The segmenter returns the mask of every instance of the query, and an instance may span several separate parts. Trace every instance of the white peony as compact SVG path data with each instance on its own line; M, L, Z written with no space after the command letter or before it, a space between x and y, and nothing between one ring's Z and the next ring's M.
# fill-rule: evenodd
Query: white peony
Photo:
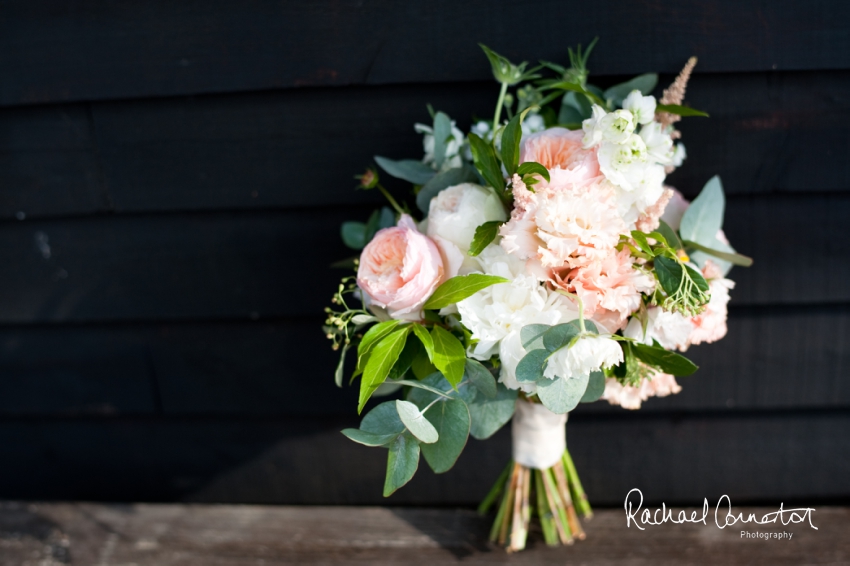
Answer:
M461 151L465 143L466 139L462 131L457 128L454 121L451 121L451 134L447 141L446 155L443 163L438 171L445 171L462 165ZM424 134L423 141L423 147L425 154L422 161L436 170L435 158L434 154L435 146L433 131L432 127L420 123L414 125L415 132Z
M477 227L489 221L503 221L507 219L507 214L499 198L492 189L469 183L464 183L441 190L431 201L428 216L427 235L433 238L437 236L452 243L464 252L468 251Z
M643 96L639 90L633 90L624 100L622 105L624 109L631 112L636 122L643 125L648 124L653 121L656 108L656 99L652 96Z
M592 372L617 365L623 361L623 353L621 348L615 340L605 335L584 335L569 348L565 347L558 350L549 358L548 363L544 371L544 377L551 379L560 378L576 378L587 376Z

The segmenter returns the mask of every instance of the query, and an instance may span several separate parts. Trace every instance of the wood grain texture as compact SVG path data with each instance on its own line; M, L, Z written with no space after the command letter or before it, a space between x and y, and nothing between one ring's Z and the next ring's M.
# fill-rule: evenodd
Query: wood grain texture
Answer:
M487 520L466 509L397 509L375 508L166 505L100 505L88 503L6 503L0 506L0 560L9 564L135 564L139 566L229 566L301 564L527 564L555 564L574 563L624 566L691 565L712 563L733 564L838 564L850 560L850 544L845 534L850 524L850 510L843 507L821 507L812 514L816 531L807 524L747 526L750 531L791 533L791 540L742 539L738 528L719 529L712 521L705 525L662 525L646 531L626 527L623 510L600 510L586 525L587 539L569 547L546 549L539 532L532 532L527 551L511 556L487 543ZM736 512L761 516L777 509L772 507L735 507Z
M461 81L489 79L489 66L475 43L482 42L516 60L567 60L567 47L600 36L602 40L590 64L600 74L635 74L648 71L676 72L690 55L700 56L700 72L849 68L850 64L850 13L845 3L823 0L801 3L765 0L744 4L732 0L622 3L613 0L569 5L542 0L519 3L466 2L462 7L446 0L397 3L323 0L298 4L270 0L193 2L114 3L98 1L82 5L6 0L1 7L4 14L0 35L1 104L13 104L142 97L326 85Z
M325 209L179 215L113 216L0 224L0 249L5 251L10 270L0 281L0 323L276 318L314 315L318 323L344 270L329 268L330 262L357 255L342 245L338 230L342 220L367 220L369 208ZM737 306L775 304L840 304L850 302L850 261L839 237L850 212L850 193L809 196L752 196L729 199L726 215L727 235L739 251L756 259L753 268L733 270L732 277L739 283L732 295ZM782 273L783 285L776 285L777 274Z
M320 322L312 317L298 320L238 322L62 325L0 328L0 416L48 417L58 415L134 415L278 417L352 414L357 403L357 384L338 390L331 380L337 359L318 327ZM640 413L659 412L820 409L850 408L850 384L845 377L850 360L846 345L850 339L850 307L798 307L732 308L727 337L718 343L691 348L686 354L701 367L695 376L678 379L684 390L677 395L649 400ZM623 409L600 402L580 405L575 415L598 413L623 414Z
M480 83L301 89L282 91L0 109L0 218L63 216L115 212L156 212L182 210L258 209L380 203L379 195L353 190L352 176L371 163L373 154L401 158L422 156L421 137L412 131L414 122L429 122L426 103L446 112L466 131L473 116L489 116L498 94L496 84ZM692 198L715 173L722 176L727 194L850 191L850 163L836 157L849 154L850 100L841 94L850 90L850 71L695 75L688 92L689 103L712 114L710 119L688 119L680 124L689 156L685 164L668 181ZM389 178L389 185L404 191L410 188ZM602 84L612 84L620 78L607 77Z
M3 419L0 423L0 439L5 451L0 498L127 501L175 501L309 504L477 505L510 458L510 434L506 427L486 442L470 440L453 470L436 476L422 462L414 480L387 500L380 496L388 453L379 448L368 448L348 440L338 431L359 422L354 415L344 418L259 418L255 419L189 418ZM849 500L850 492L846 479L850 473L850 412L821 410L816 412L666 415L648 414L586 415L572 417L567 426L568 444L592 504L619 506L630 489L641 488L647 501L692 504L727 493L735 502L832 502Z

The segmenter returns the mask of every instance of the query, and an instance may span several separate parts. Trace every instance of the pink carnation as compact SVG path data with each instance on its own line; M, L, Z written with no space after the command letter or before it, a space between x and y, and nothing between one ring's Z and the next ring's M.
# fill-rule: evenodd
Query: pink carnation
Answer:
M710 260L706 260L703 270L703 274L709 283L710 300L703 312L690 320L694 327L689 336L689 343L695 345L702 343L712 343L724 337L727 332L727 305L730 299L729 290L734 288L735 282L722 277L722 273L716 265Z
M612 378L606 379L606 386L602 398L606 400L612 405L618 405L625 409L635 410L641 408L641 403L654 396L663 397L681 392L681 387L676 381L674 376L659 372L653 372L652 378L643 378L638 386L627 386Z
M361 255L357 278L358 285L368 296L372 304L385 308L392 318L407 318L411 315L415 316L443 279L444 268L439 249L431 239L419 232L412 218L403 214L396 227L386 228L378 231L372 240L364 249Z
M599 164L596 155L596 149L584 149L582 143L583 134L581 130L571 131L565 128L555 127L526 137L521 144L520 153L520 163L531 161L538 162L550 171L550 186L561 186L583 182L600 176Z

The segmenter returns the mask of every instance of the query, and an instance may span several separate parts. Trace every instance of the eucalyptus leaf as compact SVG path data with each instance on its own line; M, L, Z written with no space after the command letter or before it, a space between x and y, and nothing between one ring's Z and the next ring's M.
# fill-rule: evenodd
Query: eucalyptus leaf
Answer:
M468 255L473 257L479 255L489 244L493 242L498 234L499 228L505 223L499 220L486 222L476 228L473 239L471 243Z
M398 414L394 401L386 401L376 406L365 415L361 421L360 430L377 435L399 435L405 430L405 426L402 422Z
M393 160L380 156L374 156L375 160L381 168L391 176L410 182L416 185L424 185L435 175L435 171L425 164L420 161L414 160Z
M550 325L540 324L530 324L523 327L520 332L521 345L527 351L546 348L543 344L543 336L551 327Z
M432 362L444 376L454 389L462 381L464 370L466 357L466 353L465 349L461 343L453 334L441 327L435 325L432 329L431 334L434 344L434 353Z
M705 262L710 259L720 270L724 277L731 270L733 263L701 251L694 251L689 254L690 259L702 268L705 266ZM712 249L727 253L734 254L735 250L731 245L716 238L710 246Z
M435 168L440 170L445 160L448 143L448 139L451 135L451 122L448 116L442 112L437 112L434 118L433 126L434 146L434 154Z
M435 443L421 445L422 453L426 461L435 473L443 473L451 469L466 445L470 430L470 415L466 403L459 399L454 399L441 402L437 402L426 411L425 416L432 423L439 437Z
M631 346L636 357L648 365L658 368L663 372L677 376L687 376L692 374L699 368L691 360L675 352L670 351L658 346L651 346L644 344L636 343Z
M441 373L437 371L423 379L416 382L401 382L412 387L407 396L407 400L415 404L423 409L437 398L457 398L458 394L446 380Z
M708 246L715 242L717 234L722 228L725 206L725 198L719 176L714 176L706 184L696 199L689 205L682 218L679 232L682 240L687 240Z
M416 437L421 442L428 444L436 442L439 436L437 431L416 405L408 401L400 400L396 400L396 408L400 418L412 435Z
M358 429L348 428L341 431L343 435L356 442L370 447L383 446L393 441L399 434L378 434L367 432Z
M384 497L389 496L412 479L418 467L420 448L418 441L409 434L401 434L390 444L385 482L383 493Z
M479 180L477 173L473 168L467 165L449 169L445 171L438 173L426 183L422 187L416 195L416 203L421 212L426 215L429 213L431 200L443 190L449 187L464 183L477 183Z
M648 73L637 76L623 83L615 85L604 91L603 97L606 101L610 101L617 107L621 106L625 98L634 90L640 91L642 95L646 96L652 92L656 86L658 81L658 75L654 73Z
M581 124L582 121L592 116L592 105L585 96L580 96L575 92L567 92L562 99L562 103L558 119L559 124L577 123Z
M366 245L366 237L367 225L361 222L349 221L341 223L341 236L344 244L351 249L360 250Z
M569 344L574 338L580 334L581 331L578 319L567 323L556 325L549 329L543 336L543 343L546 350L550 353L555 351Z
M402 385L392 381L387 380L376 388L372 394L372 398L386 397L387 396L392 395L402 389Z
M465 364L465 375L472 385L476 387L486 398L495 398L497 393L497 384L491 372L482 364L476 360L467 357Z
M469 133L468 138L473 159L476 168L486 182L497 191L503 191L505 187L505 181L492 146L486 142L474 133Z
M410 331L409 325L396 329L386 336L372 348L361 379L358 412L361 412L366 403L373 393L384 381L399 357L405 344L407 336Z
M538 382L537 387L537 394L544 406L554 413L559 414L564 414L574 409L582 399L587 388L589 379L589 375L581 375L577 377L558 377L554 379L543 379Z
M590 374L587 387L584 394L579 402L586 403L593 402L599 400L604 393L606 383L606 379L604 373L600 371L595 371Z
M543 379L543 375L548 356L550 352L544 349L530 350L519 362L516 367L515 373L517 381L522 382L537 382Z
M497 386L497 394L495 398L488 398L482 395L476 395L473 401L467 403L471 419L471 426L470 435L479 440L483 440L492 436L510 420L514 413L518 390L508 389L501 382Z
M351 322L356 325L361 325L370 323L377 322L377 318L371 315L365 314L359 314L351 317Z
M434 310L438 310L461 301L483 289L495 284L510 282L509 280L498 276L475 273L453 277L441 284L434 292L422 308Z

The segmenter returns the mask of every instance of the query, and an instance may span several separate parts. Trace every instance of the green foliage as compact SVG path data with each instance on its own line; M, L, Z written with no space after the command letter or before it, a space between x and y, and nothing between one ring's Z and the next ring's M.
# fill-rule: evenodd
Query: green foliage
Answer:
M687 376L692 374L699 368L694 363L687 358L675 352L666 350L664 348L655 345L651 346L635 342L632 346L635 356L648 365L658 368L663 372L677 376Z
M587 387L580 401L583 403L595 402L601 398L605 390L606 380L604 373L601 371L595 371L590 374Z
M435 325L431 331L431 338L433 339L434 347L432 362L445 377L454 389L461 382L464 371L466 356L465 349L461 343L453 334L441 327Z
M376 406L365 415L361 421L360 430L366 432L377 435L392 435L396 436L402 433L406 429L398 414L394 401L386 401Z
M412 479L418 467L420 448L418 441L409 434L400 434L389 446L387 469L383 494L385 498L389 496Z
M531 108L527 108L522 112L515 115L508 123L504 129L501 140L501 154L502 162L509 176L517 172L517 168L519 164L519 157L520 143L522 135L521 125L522 121Z
M615 85L604 91L603 98L610 103L609 107L613 108L622 106L623 101L632 91L636 90L640 91L642 95L646 96L652 92L656 86L658 81L658 75L655 73L648 73L637 76L623 83Z
M404 160L393 160L380 156L374 156L375 160L382 169L392 176L412 183L416 185L423 185L435 176L435 171L421 161L408 159Z
M539 181L534 175L539 175L548 182L550 181L549 171L541 164L537 162L523 162L517 169L517 173L528 187L531 187Z
M358 347L358 358L357 367L354 374L354 378L361 373L365 367L372 349L377 343L396 328L401 322L397 320L389 320L377 324L371 327L362 338Z
M543 343L546 350L550 353L568 345L582 333L578 321L575 320L568 323L561 324L551 327L543 336Z
M398 434L378 434L364 431L359 429L348 428L341 431L342 434L355 442L371 447L384 446L395 440Z
M666 310L680 312L688 316L694 316L702 311L710 298L709 291L709 285L701 274L678 259L671 259L665 256L657 256L654 260L655 272L660 284L667 296L660 301L661 306Z
M518 65L513 64L506 58L496 53L483 44L479 43L479 45L487 57L491 65L493 75L497 82L512 86L520 82L540 77L536 73L537 68L526 71L527 62L523 62Z
M587 97L572 91L570 91L563 95L558 118L558 124L565 125L577 124L579 129L583 120L590 118L592 114L592 104Z
M721 182L718 176L714 176L706 184L698 196L689 206L682 217L679 231L682 239L708 246L715 241L717 233L722 229L725 206L725 199Z
M407 336L410 331L410 326L404 326L395 329L376 343L371 350L362 375L358 407L358 414L362 410L368 400L374 392L385 380L398 359L405 344Z
M537 382L537 394L544 406L554 413L564 414L574 409L582 399L588 386L589 376L585 375L566 377L557 377L553 379L542 379Z
M440 192L446 188L464 183L477 183L479 179L477 172L471 167L467 165L454 168L438 173L422 186L416 196L416 203L421 212L426 215L429 213L431 200Z
M491 372L482 364L476 360L467 357L465 364L465 370L464 377L482 394L488 398L495 398L497 394L497 384Z
M438 170L442 168L446 156L448 141L452 134L450 118L444 112L437 112L434 118L433 126L434 144L434 152L435 168Z
M522 382L539 382L544 379L543 375L550 352L544 349L530 350L518 363L515 372L517 381Z
M458 276L451 278L440 285L424 305L424 309L438 310L458 302L491 285L508 282L507 279L497 276L473 273L473 274Z
M401 379L411 367L413 361L420 353L423 348L418 339L408 334L404 347L395 363L392 367L386 379L391 380Z
M472 422L470 433L475 439L482 440L489 438L505 425L513 415L518 394L518 390L508 389L503 384L497 383L497 395L492 398L479 394L474 390L469 390L475 393L471 401L467 401Z
M396 400L396 409L401 420L411 434L421 442L428 444L436 442L439 438L437 431L416 405L408 401L400 400Z
M655 107L657 112L665 112L671 114L675 114L684 117L689 117L693 116L702 117L709 117L708 113L684 106L671 104L669 105L659 104Z
M468 137L474 164L483 179L500 194L505 188L505 181L494 150L492 146L477 135L469 132Z
M746 267L750 267L753 263L752 258L733 252L724 251L713 249L695 242L686 240L682 243L689 248L692 248L718 259L720 259L731 264Z
M502 221L489 221L477 227L468 254L473 257L478 255L495 239L498 234L499 229L503 223Z
M544 90L554 89L559 90L575 92L583 95L592 103L605 107L606 105L604 100L598 95L583 85L576 82L562 81L558 81L554 82L548 82L541 87Z
M662 220L659 220L658 232L663 235L668 245L675 250L683 249L684 247L679 237L676 233L667 223Z
M520 337L523 348L527 351L544 348L543 340L543 336L551 327L550 325L540 324L530 324L523 327L520 331Z
M426 461L435 473L443 473L452 468L465 446L470 432L470 415L466 403L460 399L451 399L435 403L425 412L425 416L434 426L440 438L435 443L422 445L421 449Z

